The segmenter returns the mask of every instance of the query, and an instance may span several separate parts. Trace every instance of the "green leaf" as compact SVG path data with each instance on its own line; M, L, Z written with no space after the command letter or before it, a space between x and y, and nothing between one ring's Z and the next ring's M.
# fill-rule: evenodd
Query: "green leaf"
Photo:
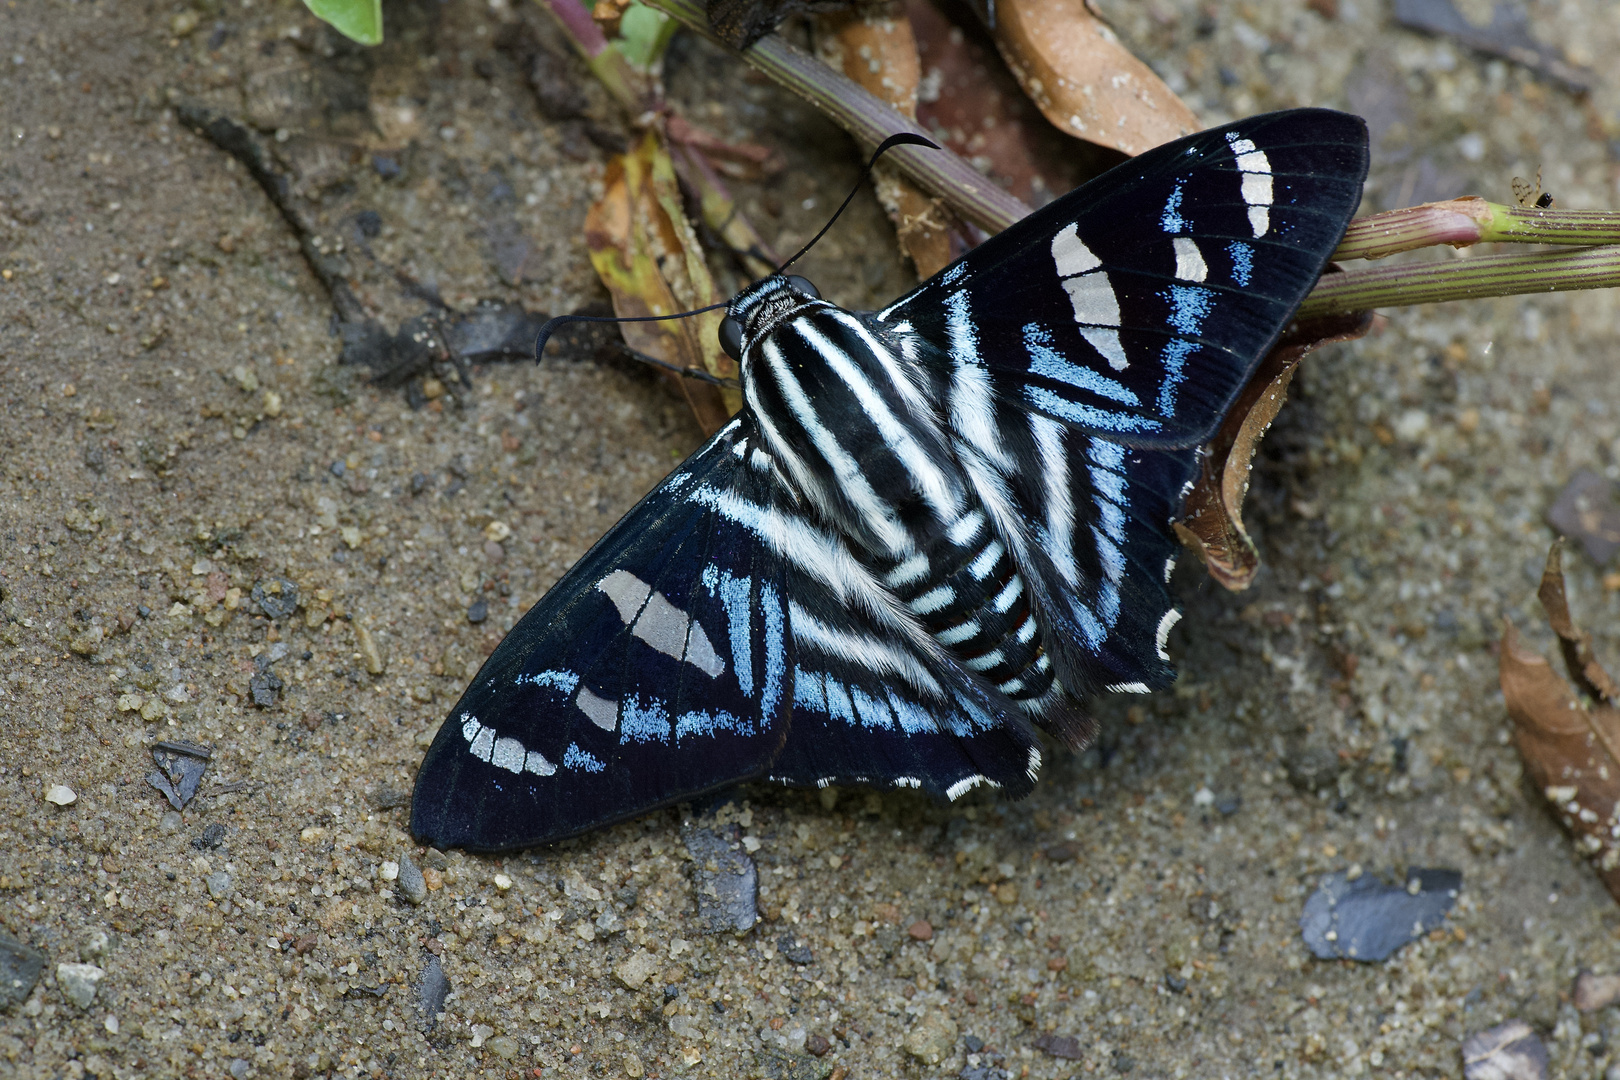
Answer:
M637 70L646 71L660 59L678 24L667 15L638 3L631 3L621 18L619 36L612 43Z
M311 12L350 39L365 45L377 45L383 40L381 0L303 0Z

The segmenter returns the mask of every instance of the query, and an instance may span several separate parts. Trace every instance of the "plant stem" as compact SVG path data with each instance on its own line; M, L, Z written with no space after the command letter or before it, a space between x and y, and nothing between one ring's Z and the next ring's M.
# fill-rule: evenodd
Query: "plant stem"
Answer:
M1540 209L1492 203L1478 197L1465 197L1385 212L1352 221L1332 259L1339 261L1355 259L1377 259L1402 251L1443 244L1459 247L1490 241L1576 245L1620 243L1620 211Z
M873 147L892 134L917 131L918 124L817 59L801 51L773 33L740 54L745 61L783 87L807 100L861 142ZM924 189L944 200L955 212L993 235L1031 213L1030 208L948 150L905 146L890 151L884 158ZM694 0L644 0L649 5L670 14L699 34L717 42L704 11ZM574 0L549 0L555 4Z
M1497 296L1620 287L1620 246L1603 246L1556 252L1516 253L1469 258L1438 265L1431 263L1368 268L1323 276L1295 314L1297 319L1376 308Z
M646 81L633 67L623 53L611 47L602 31L579 0L538 0L554 17L598 79L621 106L634 118L649 109L650 96Z

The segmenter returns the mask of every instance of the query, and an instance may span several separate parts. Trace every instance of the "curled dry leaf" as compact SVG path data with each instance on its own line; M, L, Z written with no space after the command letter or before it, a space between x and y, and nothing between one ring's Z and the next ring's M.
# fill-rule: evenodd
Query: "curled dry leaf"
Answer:
M618 317L670 314L719 302L717 292L692 226L685 215L672 161L657 134L650 131L636 148L609 161L604 178L604 195L586 213L585 236L591 262L610 294ZM717 311L670 321L620 324L629 347L676 368L698 368L720 378L736 378L736 365L718 348L717 329L722 313ZM684 379L679 382L701 425L712 434L741 406L738 391Z
M1570 618L1561 565L1560 541L1550 550L1539 593L1551 627L1559 637L1566 665L1576 686L1557 675L1546 659L1525 647L1510 624L1504 631L1499 664L1500 681L1508 711L1515 724L1515 742L1532 782L1542 791L1567 830L1574 836L1576 848L1592 862L1610 893L1620 900L1620 841L1614 834L1620 826L1620 689L1591 654L1589 637Z
M976 8L993 31L1002 56L1024 90L1052 124L1074 136L1133 156L1204 127L1193 112L1148 66L1125 49L1112 30L1088 8L1086 0L977 0Z
M1260 566L1259 552L1243 525L1241 511L1257 446L1286 399L1287 388L1302 357L1327 344L1357 339L1365 334L1373 323L1370 311L1300 321L1282 335L1239 396L1203 457L1200 476L1185 503L1184 516L1174 527L1184 544L1199 554L1212 577L1229 590L1239 591L1250 586Z
M882 4L818 17L816 25L816 47L821 59L875 96L886 101L908 117L915 118L921 71L916 40L904 4L897 0ZM878 198L894 224L903 251L911 259L920 278L930 277L954 260L951 231L960 229L960 223L939 199L930 196L887 163L880 161L872 173Z

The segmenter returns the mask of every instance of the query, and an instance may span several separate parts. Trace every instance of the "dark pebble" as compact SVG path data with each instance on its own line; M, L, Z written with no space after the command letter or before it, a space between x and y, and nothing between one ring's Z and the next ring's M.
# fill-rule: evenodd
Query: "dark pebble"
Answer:
M193 839L192 846L199 850L216 849L221 846L227 835L227 827L219 823L212 823L205 827L199 836Z
M136 610L139 617L144 620L150 618L151 614L150 608L145 605L138 605Z
M25 1001L31 994L41 975L46 958L46 954L23 943L4 930L0 928L0 1007L8 1007Z
M418 1002L427 1027L431 1028L436 1026L438 1014L442 1012L451 987L448 979L437 956L430 956L423 971L418 989Z
M1345 871L1328 875L1306 902L1300 921L1303 939L1316 957L1323 959L1344 958L1370 962L1383 960L1406 943L1440 926L1457 898L1463 880L1457 871L1411 868L1399 885L1389 885L1368 874L1349 882Z
M752 860L741 847L737 825L727 825L717 829L688 826L682 829L682 838L693 861L691 865L698 905L698 921L708 933L745 932L757 923L757 870Z
M831 1050L832 1044L830 1040L819 1034L810 1034L806 1041L806 1051L816 1057L822 1057Z
M346 462L340 459L332 462L329 467L329 470L333 476L340 478L344 477L347 472Z
M252 600L263 613L273 619L279 619L290 615L298 608L299 592L296 584L285 578L272 577L262 579L254 584L251 593Z
M1066 841L1048 846L1044 852L1046 859L1055 862L1065 862L1074 860L1078 856L1079 850L1078 844Z
M1236 813L1242 806L1242 798L1238 796L1226 796L1216 801L1215 808L1224 816L1230 816Z
M375 238L380 234L382 223L380 215L376 210L361 210L355 217L356 226L365 238Z
M418 496L422 494L427 490L431 483L430 477L425 474L420 472L415 472L410 479L410 493L414 496Z
M380 810L391 810L408 804L410 800L410 794L394 788L386 784L380 784L369 792L368 799L374 808Z
M1185 991L1187 986L1187 981L1172 973L1167 973L1164 978L1164 984L1167 989L1174 993L1181 993Z
M784 934L778 941L778 950L781 955L790 962L797 965L807 965L813 962L814 957L811 949L806 944L799 942L790 934Z
M967 1052L976 1054L983 1050L985 1044L982 1039L972 1034L968 1034L964 1036L964 1045Z
M466 617L469 623L480 624L487 620L488 614L488 603L480 598L469 606L466 613Z
M1059 1035L1049 1032L1038 1036L1033 1042L1034 1047L1056 1057L1066 1060L1080 1060L1083 1055L1079 1041L1076 1037Z
M374 154L372 158L372 166L375 172L384 180L394 179L402 174L402 169L397 160L390 156L381 154Z

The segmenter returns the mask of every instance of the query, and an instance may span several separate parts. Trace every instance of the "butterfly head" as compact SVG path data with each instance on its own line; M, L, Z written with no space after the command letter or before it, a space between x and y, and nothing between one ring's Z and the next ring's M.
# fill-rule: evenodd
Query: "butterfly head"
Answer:
M773 275L743 289L730 303L718 331L719 342L727 355L740 364L743 356L745 343L766 333L770 327L808 304L821 302L819 291L808 279L797 275Z

